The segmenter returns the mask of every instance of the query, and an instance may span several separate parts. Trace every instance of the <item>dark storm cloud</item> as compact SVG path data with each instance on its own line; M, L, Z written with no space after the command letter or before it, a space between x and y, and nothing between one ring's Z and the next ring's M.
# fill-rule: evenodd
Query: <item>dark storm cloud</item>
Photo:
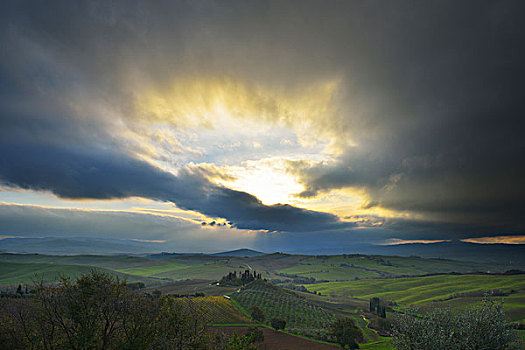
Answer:
M9 3L2 17L2 42L7 50L2 50L0 90L2 105L0 109L0 153L0 178L4 184L27 189L48 190L61 197L106 199L136 196L172 202L185 209L195 210L209 216L226 218L239 228L278 231L308 231L351 226L340 222L336 216L280 204L269 206L263 205L255 196L215 185L209 182L198 169L182 169L177 177L125 153L125 145L119 144L111 133L111 121L97 115L83 116L75 112L76 99L69 100L72 91L95 104L102 100L118 106L125 101L127 91L122 79L130 66L141 65L156 79L180 70L177 64L188 70L195 59L186 41L195 34L191 28L208 19L207 10L189 4L168 2L154 6L140 2L125 2L113 5L97 1L39 3L14 1ZM220 23L229 11L218 4L210 3L211 9L216 15L209 19L210 25ZM196 46L210 44L211 38ZM179 49L186 52L176 59Z
M91 104L104 103L120 112L126 125L136 77L163 86L184 75L226 75L286 89L328 77L341 79L337 100L339 113L325 123L335 138L350 139L356 145L348 148L334 162L312 165L301 162L290 163L290 170L305 185L304 198L343 187L362 187L371 197L368 207L378 206L421 214L423 225L431 225L429 220L442 222L441 231L460 234L485 227L502 233L525 229L522 218L525 207L525 145L522 128L525 45L524 6L522 1L487 2L451 1L421 2L410 1L286 2L135 2L59 1L49 2L10 1L1 15L0 81L1 175L9 183L26 188L46 189L65 197L114 198L137 196L173 201L179 206L230 219L239 227L275 230L319 230L341 226L334 216L283 205L265 206L249 194L212 185L203 177L187 170L175 177L132 157L111 133L110 121L94 113L91 119L71 111L77 101L69 97L80 96ZM401 233L408 223L401 220L396 227Z
M290 172L295 173L306 188L299 196L309 197L335 189L350 187L364 188L371 197L371 204L402 211L417 212L427 218L477 227L478 223L491 224L494 230L512 231L525 229L522 214L525 209L525 162L525 143L522 135L523 93L525 50L525 28L519 14L524 10L521 2L453 2L417 3L395 2L380 9L378 3L368 2L371 17L366 17L371 31L362 35L368 37L370 45L367 54L370 63L363 63L361 72L371 75L356 78L356 94L373 96L378 104L365 113L366 118L352 120L362 130L357 147L348 149L336 162L312 165L296 162L290 163Z
M100 199L125 198L134 196L172 202L181 208L198 211L208 216L228 218L240 229L260 229L274 231L310 231L348 227L352 225L340 222L336 216L326 213L311 211L287 205L266 206L255 197L247 193L233 190L212 184L203 176L188 169L182 169L177 176L159 169L147 163L122 154L109 151L103 152L60 148L43 144L10 144L0 141L0 179L4 185L26 189L51 191L59 197L81 199L89 198Z
M33 237L51 236L58 237L79 236L105 238L103 237L122 238L167 239L178 238L172 233L188 229L194 229L193 224L176 218L165 217L129 212L93 211L89 210L65 209L18 205L0 204L0 235L7 235ZM181 240L183 235L178 235Z

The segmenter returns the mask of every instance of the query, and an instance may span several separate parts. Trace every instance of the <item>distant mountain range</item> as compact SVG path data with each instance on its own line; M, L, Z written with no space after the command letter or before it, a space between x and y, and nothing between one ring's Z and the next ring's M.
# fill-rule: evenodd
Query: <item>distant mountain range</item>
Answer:
M172 253L164 252L157 254L153 254L146 256L150 259L160 260L169 258L174 257L186 256L191 255L203 255L220 256L243 257L254 257L264 255L266 255L266 253L261 252L250 249L244 248L235 250L216 253L212 254L194 253Z
M356 254L409 256L414 255L422 257L461 260L503 264L521 268L525 268L525 245L485 244L466 243L457 241L427 244L416 243L412 244L386 245L378 245L364 244L343 250L319 249L304 251L286 251L286 253L315 255ZM16 253L33 253L58 255L97 254L107 255L126 254L147 255L151 259L163 259L176 256L191 255L206 255L202 253L185 253L165 252L169 249L165 244L161 243L116 239L106 239L79 237L67 238L46 237L42 238L8 238L0 240L0 251ZM253 249L242 248L208 255L219 256L246 257L253 257L267 254Z
M418 256L428 258L434 258L493 263L503 264L511 266L516 266L525 267L525 245L511 244L480 244L457 241L446 242L426 244L422 243L403 244L393 245L373 245L369 244L357 246L345 251L339 250L335 251L330 249L324 250L294 251L293 254L307 254L324 255L347 254L385 255L390 256Z
M65 255L88 254L100 254L104 255L115 254L143 254L160 252L165 249L162 244L149 242L142 242L130 240L108 239L80 237L67 238L55 237L43 237L41 238L6 238L0 240L0 251L16 253L31 253L48 254Z
M229 251L212 254L212 255L217 256L224 256L243 257L254 257L264 255L266 255L266 253L261 252L250 249L240 249Z
M404 256L417 255L423 257L433 257L437 258L494 263L525 266L525 245L517 244L480 244L457 241L455 242L445 242L429 244L406 244L383 246L376 246L364 254L397 255Z
M168 259L173 257L190 256L201 255L205 255L202 253L174 253L166 252L162 252L160 253L147 255L148 260L149 259L156 260Z
M17 253L32 253L57 255L98 254L106 255L123 254L134 254L147 255L152 259L164 259L177 256L194 255L206 255L202 253L184 253L166 252L166 246L161 243L148 242L129 240L92 238L84 237L61 238L57 237L44 237L40 238L6 238L0 240L0 252ZM250 249L244 248L235 250L216 253L209 255L222 256L247 257L253 257L266 254L264 253Z

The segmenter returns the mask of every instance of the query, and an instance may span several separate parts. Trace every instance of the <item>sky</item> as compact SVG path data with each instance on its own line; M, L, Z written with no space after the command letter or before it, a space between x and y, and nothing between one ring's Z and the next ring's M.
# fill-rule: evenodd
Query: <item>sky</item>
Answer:
M263 250L297 251L327 248L349 249L362 244L394 244L456 240L483 243L517 243L525 240L525 144L522 127L525 38L522 1L113 1L7 1L0 15L0 237L83 237L128 239L156 242L174 251L212 251L245 247Z

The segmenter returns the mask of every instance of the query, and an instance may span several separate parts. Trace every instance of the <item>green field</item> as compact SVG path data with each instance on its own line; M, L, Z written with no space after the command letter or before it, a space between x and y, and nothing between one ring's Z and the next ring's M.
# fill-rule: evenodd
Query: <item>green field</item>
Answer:
M414 257L371 256L363 255L338 255L336 256L322 256L308 257L300 260L297 265L290 267L278 270L278 273L291 276L295 275L299 277L310 277L321 281L325 280L330 281L344 281L368 278L406 276L414 276L427 274L457 272L463 273L472 272L506 271L508 266L493 265L438 259L426 259Z
M288 275L295 275L302 277L313 278L318 281L329 280L327 281L346 280L352 280L366 278L381 277L381 274L378 272L362 270L361 269L336 266L314 265L300 265L280 270L280 273Z
M120 278L132 282L140 281L150 285L155 285L160 283L154 279L151 279L145 276L135 275L129 275L105 268L88 265L73 265L46 263L24 263L0 262L0 286L24 284L31 285L36 282L56 282L60 280L61 276L68 277L74 280L84 274L88 274L93 271L104 272L116 275Z
M127 276L146 277L153 280L166 281L173 281L191 279L199 279L214 280L219 279L233 269L228 264L229 260L222 257L195 256L171 258L158 260L149 259L145 257L123 256L98 256L90 255L68 256L50 256L34 254L25 254L21 255L11 254L0 254L0 265L5 262L53 264L57 266L61 265L78 266L79 271L85 271L84 266L94 267L112 271L127 275ZM238 269L242 262L235 266Z
M0 265L0 285L30 284L34 282L44 281L49 282L59 281L61 275L67 276L73 278L79 277L83 274L89 273L93 270L109 272L109 270L102 269L91 266L65 265L61 265L38 263L20 263L2 262Z
M311 291L320 291L324 294L342 296L353 298L368 299L375 296L394 301L404 305L425 303L445 299L455 293L460 293L494 289L500 289L505 292L518 291L525 291L525 275L512 276L494 275L438 275L434 276L385 279L371 279L347 282L330 282L304 286Z
M89 255L67 256L53 256L34 254L0 254L0 262L25 263L36 263L60 265L73 265L95 267L109 270L125 274L129 276L146 277L160 282L165 281L176 281L190 279L216 280L233 270L243 270L249 267L261 272L264 278L268 278L277 283L298 278L313 278L318 281L349 281L359 279L399 276L416 276L432 273L495 271L506 271L509 266L463 262L439 259L426 259L415 257L399 257L352 255L324 256L309 256L278 254L274 254L250 258L222 257L201 255L189 256L178 256L161 259L151 259L147 257L131 256L103 256Z
M415 277L387 279L372 279L344 282L332 282L304 285L309 290L319 292L328 296L352 298L367 300L373 297L379 297L383 299L394 301L402 306L427 304L433 302L439 302L456 307L478 302L480 298L472 297L461 297L448 299L456 293L465 293L498 289L510 295L498 298L504 300L504 305L509 315L512 320L523 320L525 315L525 275L506 276L502 275L436 275L438 276Z

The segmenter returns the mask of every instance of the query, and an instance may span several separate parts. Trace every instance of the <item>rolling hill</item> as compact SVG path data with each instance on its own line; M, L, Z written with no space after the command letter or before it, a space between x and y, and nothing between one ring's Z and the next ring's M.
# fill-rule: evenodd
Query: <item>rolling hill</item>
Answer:
M221 256L240 257L254 257L264 255L266 255L266 253L244 248L245 249L240 249L229 251L212 254L214 256Z

